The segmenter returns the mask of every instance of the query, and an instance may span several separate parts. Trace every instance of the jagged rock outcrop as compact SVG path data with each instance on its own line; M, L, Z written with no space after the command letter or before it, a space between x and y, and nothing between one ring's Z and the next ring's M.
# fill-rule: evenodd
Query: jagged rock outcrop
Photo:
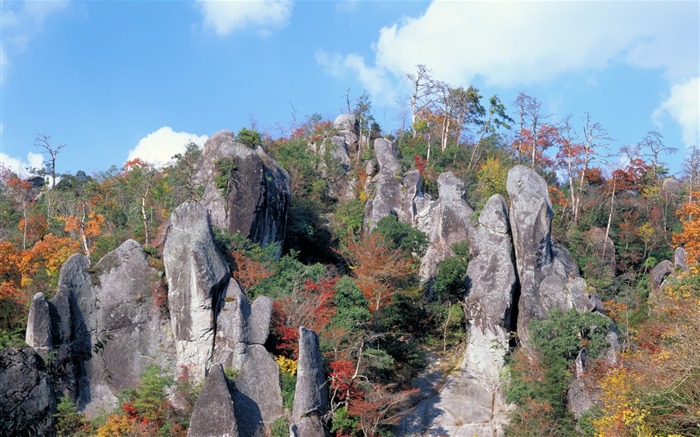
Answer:
M42 292L38 292L33 297L28 316L25 343L30 346L43 357L53 348L53 337L51 323L51 314L50 305Z
M90 260L81 254L74 254L62 266L59 277L58 290L50 302L52 341L54 348L56 367L61 377L55 383L58 392L68 396L77 403L78 408L84 409L91 400L90 381L88 377L86 367L92 368L91 364L85 365L92 356L93 337L96 330L95 315L96 298L92 281L88 271Z
M583 348L579 352L575 360L575 372L574 377L569 386L567 393L567 407L577 420L587 411L594 406L594 399L596 399L596 388L591 386L586 380L585 374L588 370L589 362L587 349Z
M357 131L357 124L356 117L352 114L339 114L336 118L333 124L339 135L347 146L350 151L356 152L359 138Z
M673 263L668 260L663 260L653 267L650 273L651 283L651 292L654 293L658 292L662 287L666 277L674 273L675 271Z
M210 213L212 225L226 229L232 234L238 233L263 246L275 242L282 243L285 236L287 216L291 195L288 174L259 147L252 149L236 141L233 133L229 131L219 131L210 137L205 144L202 156L198 164L197 180L204 188L202 203ZM221 174L221 164L225 159L230 160L223 170L229 174Z
M213 352L216 318L222 303L222 293L230 276L229 268L215 245L207 211L199 202L189 201L181 205L173 211L163 250L163 257L169 289L168 298L172 328L177 351L177 366L188 366L196 379L201 379L210 365Z
M467 295L465 301L465 314L468 324L468 343L465 358L465 368L490 390L495 391L500 387L499 376L504 364L505 355L508 351L510 332L513 328L512 323L513 298L517 281L507 208L503 196L495 195L490 198L479 216L479 224L470 240L472 256L467 269Z
M328 390L323 369L323 362L320 350L318 337L316 333L303 327L299 327L299 357L297 367L297 378L292 417L293 424L290 428L290 434L299 437L322 437L327 435L321 420L328 410Z
M53 416L56 411L56 403L53 391L53 382L43 359L31 347L21 349L7 348L0 350L0 416L0 435L6 436L27 435L55 436L54 424L55 420Z
M240 435L255 435L261 433L264 424L270 424L283 415L282 399L279 378L279 367L271 355L264 347L269 334L273 300L265 296L260 296L251 304L236 282L231 280L226 290L223 300L223 306L217 318L217 328L213 362L222 364L226 368L236 369L238 373L235 383L234 399Z
M264 424L271 424L284 414L279 379L279 367L270 354L263 345L252 344L247 346L235 383L236 390L234 396L239 432L243 435L256 435L262 432Z
M168 320L162 316L159 300L166 296L158 296L160 280L156 271L148 265L147 255L138 242L129 239L115 250L107 254L94 266L92 274L96 281L95 290L97 316L93 340L93 356L87 367L91 383L91 402L94 406L93 412L97 414L107 399L115 403L120 392L127 388L136 386L141 380L141 376L149 364L156 364L165 369L174 367L174 346L171 338L167 336ZM103 395L97 393L98 386Z
M496 195L490 198L479 217L479 225L471 232L470 245L472 256L467 272L467 294L465 302L468 336L468 342L463 361L456 373L449 376L437 394L419 403L415 411L404 420L404 435L418 434L423 435L498 435L506 422L507 409L500 381L500 373L505 363L505 356L508 351L511 326L512 301L517 281L510 235L507 208L502 196Z
M579 277L578 268L566 249L551 242L551 224L553 213L546 181L532 169L519 165L509 170L506 186L511 201L510 220L517 269L521 290L518 306L519 311L517 323L518 335L525 346L528 341L528 325L531 319L544 319L549 311L556 308L565 311L572 308L582 311L592 310L596 304L587 296L585 281Z
M372 199L368 200L365 210L363 227L365 232L372 232L379 220L391 214L396 215L399 221L412 224L415 211L413 200L417 193L422 192L422 181L417 171L407 173L405 177L401 176L401 166L394 150L394 146L390 140L379 138L374 141L374 150L379 169L372 179L374 187Z
M107 254L91 269L88 258L75 254L62 266L59 282L59 290L52 300L48 302L40 293L33 297L26 339L27 343L45 356L50 352L55 355L58 378L55 382L57 393L68 395L86 415L90 417L117 404L117 395L124 389L138 384L147 365L154 361L165 367L172 367L172 361L167 360L169 348L174 356L174 350L165 333L165 324L152 294L159 282L156 272L148 265L145 253L138 243L130 239L114 251Z
M452 254L452 244L465 241L473 226L469 218L474 213L464 199L465 191L464 183L451 172L442 173L438 178L438 199L433 200L429 194L424 193L423 180L418 170L409 171L402 178L400 170L400 164L391 142L385 139L377 139L374 146L376 159L379 169L378 173L368 162L367 175L372 175L373 197L367 202L363 227L365 232L371 232L381 219L391 214L395 215L399 221L410 224L425 233L430 243L421 261L420 276L422 280L426 281L435 276L439 265L443 260Z
M475 228L470 219L473 211L464 199L465 193L465 186L463 181L450 172L446 172L439 175L437 180L439 197L434 201L428 196L418 192L411 193L414 200L415 220L419 229L427 234L429 245L422 259L419 273L421 278L425 281L436 276L439 264L452 254L452 244L467 240L469 233ZM422 187L419 183L409 185L413 187Z
M687 261L687 254L686 250L682 247L677 247L674 252L674 260L673 264L675 269L683 271L687 271L689 268Z
M231 394L232 388L224 373L223 367L219 364L215 364L211 368L196 402L191 418L188 433L188 437L209 437L213 436L226 437L239 437L239 432L236 419L234 402Z

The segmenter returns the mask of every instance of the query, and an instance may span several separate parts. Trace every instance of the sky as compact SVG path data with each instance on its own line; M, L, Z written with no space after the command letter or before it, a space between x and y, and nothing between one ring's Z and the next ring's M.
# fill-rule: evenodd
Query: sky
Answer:
M57 173L97 173L136 157L162 165L192 141L201 145L214 132L252 127L278 137L315 112L331 120L346 110L346 94L356 100L365 90L370 94L375 118L387 133L400 127L410 89L405 76L424 63L435 78L456 86L475 86L486 99L496 93L515 119L514 100L521 91L540 100L551 124L568 117L579 131L586 113L608 131L611 151L640 142L649 130L661 132L666 146L678 149L675 154L662 157L674 173L680 173L683 159L692 146L700 145L700 1L644 1L348 1L264 0L257 1L191 0L50 0L0 0L0 164L24 175L49 157L34 143L38 134L50 135L53 148L64 145L56 159Z

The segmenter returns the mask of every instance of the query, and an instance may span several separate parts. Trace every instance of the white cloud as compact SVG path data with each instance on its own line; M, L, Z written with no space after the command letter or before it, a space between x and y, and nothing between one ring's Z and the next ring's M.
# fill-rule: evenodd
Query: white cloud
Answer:
M147 135L140 140L135 148L129 151L128 160L139 158L146 162L150 163L157 166L162 166L172 161L172 157L177 154L185 152L187 144L193 142L202 147L208 137L206 135L200 136L185 132L175 132L172 128L165 126Z
M11 171L21 177L28 177L32 175L29 169L39 169L43 168L44 162L44 157L41 153L28 152L28 153L25 159L10 156L5 153L0 153L0 166L10 170Z
M66 8L69 4L69 0L58 0L44 1L24 0L22 1L2 2L0 9L3 37L0 46L0 84L4 83L7 75L7 69L10 64L10 58L27 50L33 37L42 30L44 23L50 15Z
M667 113L681 126L683 142L688 147L700 146L700 77L694 77L684 82L675 84L671 87L670 96L658 107L654 113L654 119L657 119L662 113Z
M257 28L263 36L269 35L270 29L278 29L284 27L290 20L293 8L293 0L250 0L246 1L234 0L196 0L203 14L205 27L212 29L218 36L226 36L235 30L247 28Z
M316 60L324 69L329 74L336 77L343 77L347 75L351 75L357 78L378 103L389 104L395 102L396 92L391 79L387 76L387 72L380 68L367 66L363 58L356 54L351 54L343 56L336 54L329 54L323 51L316 52Z
M669 78L686 77L697 74L700 54L697 17L700 9L698 2L624 2L546 1L436 1L432 2L420 17L408 18L380 30L377 41L372 45L375 58L368 68L362 58L359 63L369 70L376 70L375 76L391 72L397 79L414 70L417 64L424 64L432 70L435 78L462 85L471 83L476 75L484 78L490 86L518 86L547 81L564 73L604 69L613 61L625 62L635 66L661 68Z

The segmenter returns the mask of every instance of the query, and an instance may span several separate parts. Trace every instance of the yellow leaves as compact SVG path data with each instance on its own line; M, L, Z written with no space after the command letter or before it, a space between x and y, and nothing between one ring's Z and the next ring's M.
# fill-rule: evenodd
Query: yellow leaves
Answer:
M106 423L97 430L97 437L109 437L133 435L133 433L138 431L138 427L136 425L130 418L125 415L117 414L113 414L107 417Z
M296 375L298 361L281 355L275 358L275 362L277 363L279 367L281 372L286 373L292 375Z

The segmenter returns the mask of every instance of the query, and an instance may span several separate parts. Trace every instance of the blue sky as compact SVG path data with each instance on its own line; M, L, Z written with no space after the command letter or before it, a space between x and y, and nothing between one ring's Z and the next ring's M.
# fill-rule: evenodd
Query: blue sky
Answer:
M666 145L679 150L665 159L676 173L689 147L700 143L700 2L488 1L459 2L413 1L210 1L206 0L134 1L71 0L37 1L1 0L2 36L0 43L1 139L0 164L16 169L41 164L41 150L33 145L38 133L50 134L54 145L65 144L57 159L57 172L99 172L137 155L153 161L165 161L192 140L200 143L217 130L255 126L276 136L314 112L332 119L344 110L346 90L355 99L366 89L371 95L376 119L388 132L400 126L401 106L409 92L404 77L420 63L429 66L435 78L457 86L476 85L485 97L498 94L514 116L513 101L520 90L541 100L552 122L570 114L577 125L586 111L611 134L610 149L639 142L650 129L662 133Z

